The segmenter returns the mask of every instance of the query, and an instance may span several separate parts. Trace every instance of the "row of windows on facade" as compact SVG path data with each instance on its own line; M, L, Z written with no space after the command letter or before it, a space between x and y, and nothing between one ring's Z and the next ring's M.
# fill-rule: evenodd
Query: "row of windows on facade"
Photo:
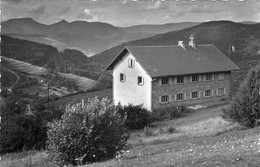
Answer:
M204 79L204 81L212 81L214 78L214 74L204 74L205 75L194 74L196 75L191 75L190 80L190 82L198 82ZM170 82L170 78L161 78L160 85L168 85L172 82ZM177 76L175 82L176 83L178 84L183 83L185 82L185 76ZM221 74L215 74L216 75L217 75L218 80L224 80L224 73L219 73ZM187 80L188 78L188 76L186 76Z
M188 94L184 93L178 93L180 94L175 94L174 98L172 98L176 100L174 101L181 101L186 100L186 95ZM162 103L167 103L171 101L171 96L169 95L162 95L164 96L160 96L159 101ZM195 91L190 93L190 99L197 99L201 98L200 92L199 91ZM205 90L203 94L203 97L207 98L208 97L212 97L213 95L213 90ZM225 95L225 88L218 88L216 91L216 96L221 96Z
M196 82L200 81L200 76L204 76L204 81L211 81L213 77L213 74L207 74L203 75L192 75L191 78L191 82ZM160 83L160 85L169 85L170 83L170 78L161 78ZM177 84L184 83L184 76L180 76L176 77L176 82ZM137 84L139 85L143 85L144 83L144 78L140 76L138 76L137 79ZM120 73L120 80L121 82L125 82L126 80L126 75L124 73ZM223 80L224 78L224 74L222 73L220 74L218 74L218 80Z

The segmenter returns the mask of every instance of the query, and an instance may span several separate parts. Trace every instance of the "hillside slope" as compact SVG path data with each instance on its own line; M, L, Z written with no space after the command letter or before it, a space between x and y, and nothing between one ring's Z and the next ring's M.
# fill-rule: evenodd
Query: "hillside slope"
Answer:
M253 24L249 25L231 22L232 21L215 21L211 22L208 22L192 27L177 31L174 31L158 35L152 37L134 41L119 45L113 48L107 50L103 52L92 57L94 61L107 65L118 53L125 45L132 46L147 46L170 45L177 45L179 41L184 41L187 45L190 36L192 33L195 37L196 44L213 44L219 48L224 54L228 55L229 51L229 46L234 46L235 51L230 54L232 60L242 61L244 59L248 59L250 55L255 58L260 58L258 54L253 52L259 50L260 50L260 46L256 44L253 50L247 49L246 51L245 48L250 48L247 44L254 40L258 40L260 37L260 24Z
M189 27L199 23L176 23L161 25L143 25L128 27L116 27L107 23L97 22L75 21L70 23L64 20L50 25L41 24L30 18L20 18L16 19L11 19L6 21L2 23L2 34L8 34L14 37L30 40L37 42L51 45L57 47L61 49L74 47L84 51L86 55L91 56L95 54L117 45L121 43L144 38L152 36L156 34L162 33Z

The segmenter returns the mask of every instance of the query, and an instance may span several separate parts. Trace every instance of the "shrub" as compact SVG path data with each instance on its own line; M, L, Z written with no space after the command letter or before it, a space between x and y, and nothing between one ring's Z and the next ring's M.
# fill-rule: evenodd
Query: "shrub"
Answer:
M126 115L126 119L125 124L127 128L132 129L143 129L143 128L151 123L150 114L150 112L141 105L135 105L135 106L131 104L128 105L123 107L119 104L118 106L121 117L125 117Z
M21 100L15 99L11 99L11 101L7 104L7 108L1 108L1 118L2 116L1 125L1 130L0 141L1 145L0 150L0 154L11 152L19 151L23 149L40 149L45 148L47 137L47 126L46 128L47 122L54 120L52 119L60 118L62 114L61 111L52 108L52 110L47 110L44 105L37 104L29 113L27 108L26 110L25 104Z
M81 164L103 160L114 157L117 152L122 150L126 147L126 143L129 136L125 127L124 124L125 119L121 118L118 112L118 108L115 107L109 100L105 98L100 101L96 98L90 100L86 103L82 102L71 106L67 106L66 113L63 115L61 120L56 120L52 123L47 124L49 128L48 133L48 145L47 149L49 154L51 158L55 163L60 165L71 164L76 165L76 160L74 159L79 159Z
M170 133L176 133L177 132L176 128L175 128L171 126L167 128L167 132Z
M143 132L145 136L152 136L153 135L153 131L152 130L149 126L145 126L144 129L144 131Z
M180 117L182 112L186 111L185 110L185 107L181 106L182 107L175 107L177 106L170 104L172 105L165 105L159 108L153 110L152 115L152 119L153 123L155 121L160 121L169 120L173 118Z
M235 97L232 99L230 107L226 109L223 109L223 118L224 118L231 121L236 122L241 125L248 127L252 127L259 126L260 124L260 63L259 65L252 69L247 75L247 76L244 81L240 86L238 91Z

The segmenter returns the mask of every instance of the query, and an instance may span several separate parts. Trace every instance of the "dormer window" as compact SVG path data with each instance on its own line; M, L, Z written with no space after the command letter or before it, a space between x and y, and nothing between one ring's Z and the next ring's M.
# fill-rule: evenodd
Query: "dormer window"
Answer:
M129 68L133 68L134 66L134 60L131 58L129 58L128 61L128 66Z

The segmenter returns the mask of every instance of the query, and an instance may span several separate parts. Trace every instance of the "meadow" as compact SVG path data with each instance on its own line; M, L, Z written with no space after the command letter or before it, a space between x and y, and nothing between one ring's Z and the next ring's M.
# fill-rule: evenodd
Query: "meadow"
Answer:
M2 66L1 67L1 85L2 87L9 88L13 86L14 84L18 79L16 75L11 72L7 69Z
M183 115L182 117L162 122L155 122L150 127L145 130L139 130L131 131L131 135L129 141L129 148L112 160L96 163L86 165L81 167L116 166L114 167L129 166L199 166L250 166L257 167L260 163L260 128L248 129L244 129L236 124L224 120L221 116L221 109L229 105L226 103L222 103L202 109L194 110L190 110ZM20 153L8 154L4 155L0 164L0 166L13 167L25 167L29 166L40 167L40 166L47 167L55 166L50 161L46 152L44 151L25 151Z
M3 61L6 67L14 71L16 71L32 75L38 76L46 74L47 70L46 68L33 65L29 63L13 59L9 58L3 57ZM81 77L73 74L61 73L59 73L61 77L68 79L76 83L80 90L88 90L92 88L96 83L96 81L85 77Z

